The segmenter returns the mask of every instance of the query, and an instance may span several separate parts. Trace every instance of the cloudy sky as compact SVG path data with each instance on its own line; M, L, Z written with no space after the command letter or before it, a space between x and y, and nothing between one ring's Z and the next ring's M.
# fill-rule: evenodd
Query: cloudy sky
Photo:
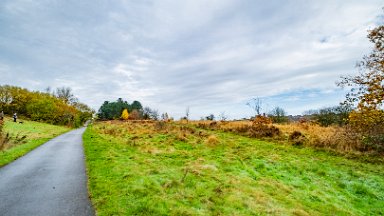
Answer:
M378 0L326 0L319 1L299 0L282 1L242 0L184 0L180 1L162 0L60 0L0 0L0 84L9 84L42 91L48 87L54 88L64 86L70 86L77 97L97 110L104 100L113 101L120 97L129 101L138 100L147 105L178 118L184 115L186 107L190 107L190 114L194 119L211 113L218 115L224 111L229 118L249 117L253 111L244 104L252 98L257 97L262 98L265 113L276 106L282 107L290 114L300 114L305 110L338 104L344 98L344 92L335 85L340 76L356 73L355 63L372 48L366 37L367 31L383 21L383 2Z

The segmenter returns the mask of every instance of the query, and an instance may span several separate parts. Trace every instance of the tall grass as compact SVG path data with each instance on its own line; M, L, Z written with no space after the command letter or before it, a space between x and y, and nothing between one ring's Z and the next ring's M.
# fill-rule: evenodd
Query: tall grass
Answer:
M342 127L336 126L323 127L313 123L309 122L282 124L257 124L253 121L243 120L245 121L190 121L189 123L199 128L210 130L219 130L244 135L250 137L265 138L271 137L276 141L280 141L291 144L307 146L332 150L345 153L348 152L363 152L371 150L362 142L362 137L346 126Z

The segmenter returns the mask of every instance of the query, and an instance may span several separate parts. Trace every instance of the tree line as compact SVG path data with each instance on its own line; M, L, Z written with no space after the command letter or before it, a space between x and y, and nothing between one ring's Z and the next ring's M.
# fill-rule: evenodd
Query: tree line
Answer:
M158 120L160 116L158 110L147 107L143 107L139 101L133 101L131 104L121 98L118 98L117 101L106 101L102 104L97 113L98 119L103 120L125 119L140 120L147 120L149 119ZM169 115L167 114L163 114L162 117ZM126 111L126 113L123 115L123 111Z
M85 104L80 102L73 94L71 89L68 87L57 88L56 91L50 91L50 89L45 92L35 91L31 91L25 88L7 85L0 85L0 112L2 111L7 115L11 115L15 113L19 116L25 117L35 121L39 121L53 124L70 126L71 127L77 127L82 125L87 120L91 118L94 112L92 109Z

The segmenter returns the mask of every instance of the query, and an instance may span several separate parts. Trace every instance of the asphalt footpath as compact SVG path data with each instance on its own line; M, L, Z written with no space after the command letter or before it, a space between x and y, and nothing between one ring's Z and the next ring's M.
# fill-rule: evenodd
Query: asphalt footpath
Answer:
M55 138L37 148L26 155L5 166L0 169L0 215L5 216L16 216L20 215L37 216L53 216L64 215L89 216L95 214L88 195L82 138L85 128L81 128L69 132Z

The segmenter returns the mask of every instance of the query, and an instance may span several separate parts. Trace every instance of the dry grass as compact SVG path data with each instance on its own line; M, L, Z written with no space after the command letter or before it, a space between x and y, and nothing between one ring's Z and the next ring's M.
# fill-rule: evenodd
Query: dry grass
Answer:
M273 140L287 142L294 145L301 145L335 150L341 152L363 151L367 150L361 141L361 137L348 128L335 126L323 127L316 124L310 123L271 124L263 124L255 126L254 122L247 120L242 121L190 121L189 123L199 128L210 130L220 130L257 138L269 137L273 137ZM268 136L270 131L273 135ZM277 132L274 128L278 128Z
M217 145L218 143L219 145L219 140L215 135L211 135L205 140L207 141L205 141L208 146L213 147Z
M152 121L108 121L100 128L103 133L114 136L118 136L121 134L130 134L134 136L141 136L145 135L149 136L155 132L160 132L166 134L172 135L176 141L186 142L191 137L198 137L197 143L202 141L209 146L216 146L219 142L218 137L210 136L209 131L213 131L218 130L226 132L230 132L249 137L266 139L288 144L300 146L306 146L337 151L338 152L363 152L369 150L362 142L360 136L347 127L341 127L335 126L323 127L313 123L307 122L301 123L279 124L258 124L253 121L246 120L242 121L209 121L203 120L201 121L182 121L174 122ZM131 141L134 145L134 140Z

